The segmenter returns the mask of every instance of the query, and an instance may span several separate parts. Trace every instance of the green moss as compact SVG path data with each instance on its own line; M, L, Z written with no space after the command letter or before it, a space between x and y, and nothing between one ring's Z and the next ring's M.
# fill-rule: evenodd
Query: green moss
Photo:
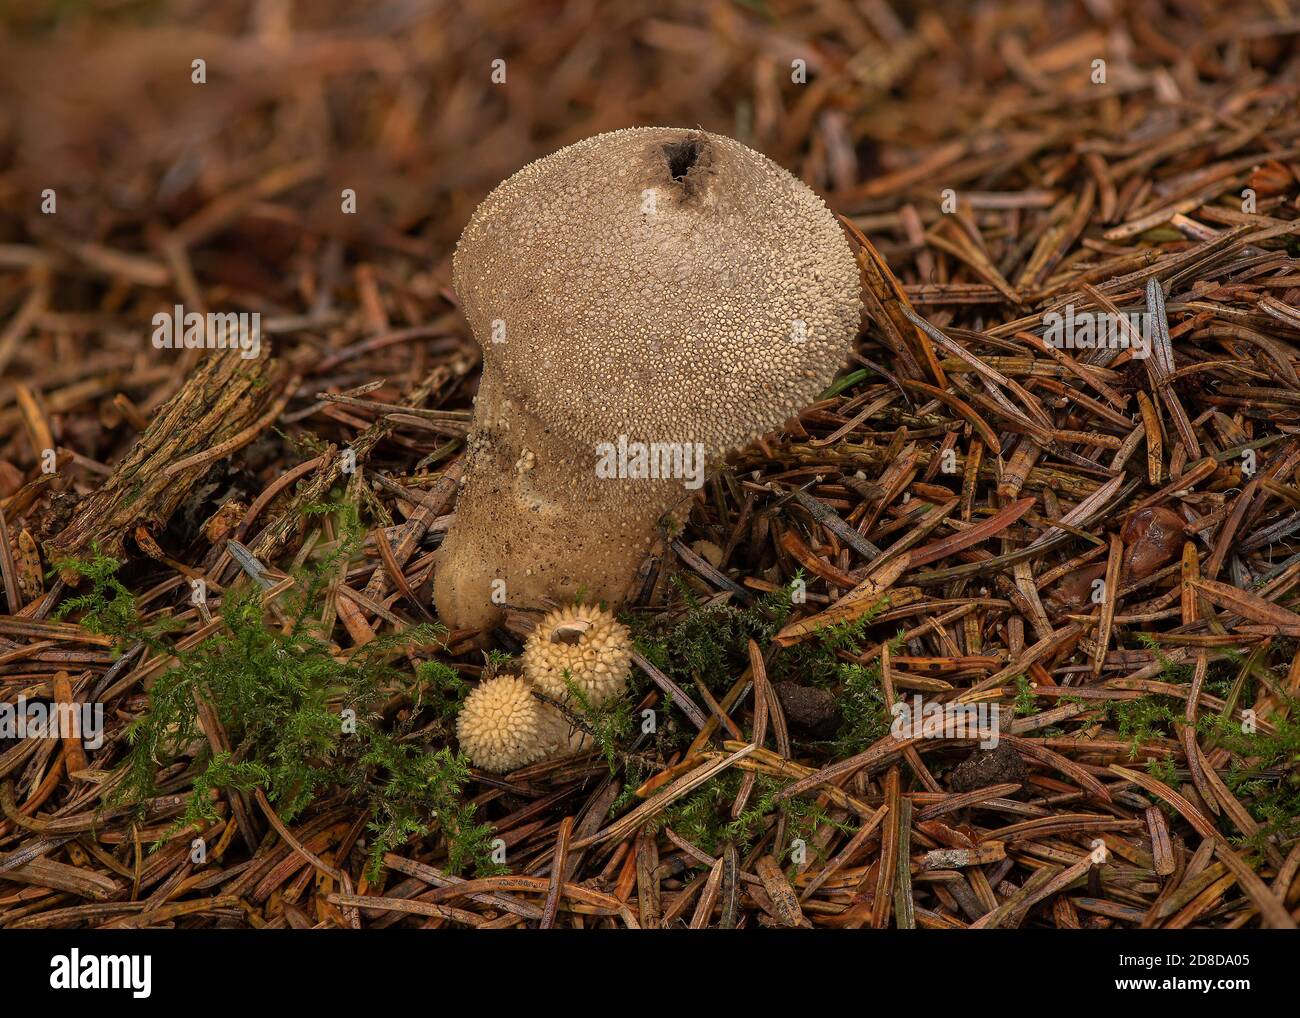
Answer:
M89 592L65 600L54 613L55 620L63 620L74 614L80 616L79 624L91 633L112 637L121 643L143 640L152 650L161 651L166 647L162 637L182 626L178 621L166 618L149 625L143 623L135 607L135 598L116 576L121 565L119 561L101 552L99 546L94 544L89 559L62 558L54 560L49 579L65 572L72 573L90 581Z
M339 658L316 631L326 589L359 548L364 531L350 506L310 506L311 513L334 513L343 538L329 553L300 571L294 590L282 599L289 623L283 627L266 625L259 591L234 587L226 591L220 610L222 629L189 651L175 651L158 628L142 625L130 593L116 577L117 562L98 554L87 562L59 563L90 579L91 591L64 604L62 615L80 611L83 626L125 641L144 640L156 653L175 654L177 663L157 678L149 692L149 710L128 729L129 750L114 802L132 803L157 795L156 770L186 755L194 744L206 745L200 723L199 700L211 708L234 748L233 754L201 755L195 762L193 791L180 825L218 817L211 792L261 789L288 823L329 790L340 789L365 801L371 814L371 874L376 874L385 852L439 829L446 839L453 872L473 862L488 869L490 827L474 822L474 809L460 796L469 772L465 760L446 749L431 752L404 740L404 730L386 731L377 709L392 693L412 687L411 676L391 663L413 647L437 643L441 628L425 625L379 636L347 657ZM466 688L456 671L433 660L420 666L413 691L417 706L428 705L440 719L454 715Z
M1162 647L1157 638L1147 633L1136 634L1138 639L1144 648L1151 652L1161 666L1160 680L1172 684L1183 684L1191 681L1192 675L1192 670L1190 666L1173 662L1163 651Z
M477 822L474 805L465 800L461 792L469 777L469 765L464 756L445 747L431 753L410 742L400 742L383 732L372 732L359 765L369 777L371 819L367 827L372 836L370 872L373 879L382 862L383 854L413 838L427 837L435 819L448 843L447 871L458 874L472 866L480 877L506 871L505 867L490 862L492 824Z
M1136 759L1141 747L1147 742L1176 736L1172 725L1183 721L1183 701L1160 695L1146 695L1136 699L1107 701L1107 708L1120 736L1130 742L1129 760Z
M1033 689L1027 677L1023 674L1016 674L1011 681L1016 686L1017 692L1014 702L1014 711L1017 716L1027 716L1036 713L1038 709Z
M633 616L626 620L633 630L638 650L661 670L685 685L696 679L715 692L727 691L748 664L748 643L751 638L765 648L790 617L794 592L803 579L798 573L787 588L757 598L751 606L739 608L727 603L700 605L687 588L681 591L688 607L679 620L668 626ZM790 681L835 690L845 722L830 745L834 753L848 755L859 752L888 732L890 720L881 690L879 664L864 666L844 658L863 654L870 642L866 632L889 602L884 598L858 619L818 629L812 637L777 651L767 664L770 682Z
M842 759L863 751L888 733L892 719L887 709L882 684L879 658L866 665L844 659L841 655L861 656L866 648L866 629L887 605L883 600L858 620L817 630L814 640L804 641L791 647L774 662L774 674L832 689L844 721L829 746L833 758ZM896 653L902 645L902 632L890 641L890 651Z
M775 797L786 786L784 782L768 775L758 774L746 807L734 820L730 815L743 779L743 772L731 769L708 781L692 794L672 805L661 815L659 823L708 853L717 855L727 843L735 845L742 853L754 846L779 816L786 819L786 844L775 847L782 857L796 840L803 841L811 850L815 849L814 835L822 826L831 825L842 831L851 830L849 826L835 819L812 798L795 797L777 802Z
M1213 739L1232 754L1232 761L1223 779L1232 794L1241 800L1261 828L1257 836L1242 840L1257 853L1268 838L1287 846L1300 837L1300 701L1285 696L1288 717L1275 713L1259 719L1267 722L1275 729L1271 734L1259 729L1253 732L1239 721L1216 715L1206 715L1199 718L1198 727L1204 739Z
M568 693L567 708L571 710L580 728L590 735L607 761L611 774L616 774L623 752L621 748L633 733L632 706L627 695L620 696L598 706L593 706L584 691L574 682L566 668L562 676Z
M847 677L854 674L851 663L845 661L842 655L862 656L869 643L866 631L889 603L885 597L857 619L848 622L817 628L812 639L801 641L786 648L772 660L770 676L776 682L784 679L833 689L844 683ZM895 639L890 648L895 650L900 644ZM875 673L878 681L878 668Z
M637 650L663 672L687 684L696 677L713 692L723 691L734 682L736 666L743 667L747 660L747 643L751 638L766 647L789 616L792 605L791 594L793 587L761 596L747 607L738 607L731 603L717 602L702 605L689 589L679 582L678 587L687 608L676 621L666 624L658 619L632 614L622 619L630 627Z
M839 668L840 688L838 699L840 710L844 720L831 746L833 759L844 759L863 751L886 735L890 731L891 717L887 709L881 683L880 667L878 663L867 666L842 663Z
M419 664L416 669L417 684L416 705L426 707L441 719L450 720L455 718L470 687L455 668L435 659L430 659Z

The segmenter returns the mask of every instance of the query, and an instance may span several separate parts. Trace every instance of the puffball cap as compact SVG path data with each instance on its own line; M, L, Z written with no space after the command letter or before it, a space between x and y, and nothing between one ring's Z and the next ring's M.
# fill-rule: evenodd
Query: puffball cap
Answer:
M555 610L547 614L526 640L521 661L525 676L539 691L557 700L565 700L570 694L564 675L581 690L594 708L624 692L631 666L632 643L628 629L609 612L596 606L578 605Z
M497 773L510 771L538 761L547 756L564 734L558 726L558 716L532 695L530 684L518 676L502 674L485 680L467 696L457 719L457 735L461 746L475 766Z
M815 192L770 159L725 136L687 129L656 127L619 130L579 141L521 169L491 192L475 212L459 241L453 264L454 285L488 365L500 367L515 399L547 425L580 445L616 442L622 434L634 441L702 443L709 457L721 454L780 424L820 395L846 357L859 325L860 285L856 262L839 224Z

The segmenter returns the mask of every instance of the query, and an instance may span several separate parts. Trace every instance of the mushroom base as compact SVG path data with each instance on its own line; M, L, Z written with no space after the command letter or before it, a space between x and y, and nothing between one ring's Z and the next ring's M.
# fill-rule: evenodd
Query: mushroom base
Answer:
M452 628L487 629L501 622L506 608L535 608L576 599L616 607L629 596L643 562L659 541L659 524L666 515L683 519L690 506L690 493L679 480L598 478L596 450L573 448L495 390L486 376L480 388L463 484L452 523L436 561L433 599L442 622Z

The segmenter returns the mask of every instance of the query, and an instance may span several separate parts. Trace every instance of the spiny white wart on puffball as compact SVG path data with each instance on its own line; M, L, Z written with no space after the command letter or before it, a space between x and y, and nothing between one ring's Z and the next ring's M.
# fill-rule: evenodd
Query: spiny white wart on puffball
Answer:
M461 746L475 766L491 772L502 773L535 763L554 753L557 746L567 745L567 728L558 712L532 695L532 686L526 679L512 675L498 675L484 681L467 696L457 719L457 735Z
M566 671L571 682L581 691L594 708L620 695L626 688L631 666L632 643L629 630L608 611L593 605L574 605L549 612L528 637L522 656L524 674L540 692L562 702L571 698L565 680Z

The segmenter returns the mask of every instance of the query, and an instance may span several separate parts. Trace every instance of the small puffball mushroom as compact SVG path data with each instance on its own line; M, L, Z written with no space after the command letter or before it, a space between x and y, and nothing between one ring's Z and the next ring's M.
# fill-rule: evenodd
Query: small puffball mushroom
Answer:
M581 691L592 707L600 706L625 691L631 667L632 644L629 630L609 612L596 606L578 605L551 611L533 631L526 641L521 661L525 676L539 692L560 701L570 698L565 676Z
M665 517L681 522L709 464L785 421L818 396L845 360L859 327L860 283L855 257L835 217L806 185L764 156L725 136L679 128L634 128L591 137L526 166L495 189L476 210L458 242L453 264L453 283L484 359L456 513L438 557L433 589L440 618L452 628L487 628L500 621L505 603L524 608L577 597L616 606L625 599Z
M466 697L457 720L457 735L461 746L475 766L491 772L506 772L537 762L553 753L558 745L567 744L567 730L559 713L532 695L530 682L517 676L502 674L485 680Z

